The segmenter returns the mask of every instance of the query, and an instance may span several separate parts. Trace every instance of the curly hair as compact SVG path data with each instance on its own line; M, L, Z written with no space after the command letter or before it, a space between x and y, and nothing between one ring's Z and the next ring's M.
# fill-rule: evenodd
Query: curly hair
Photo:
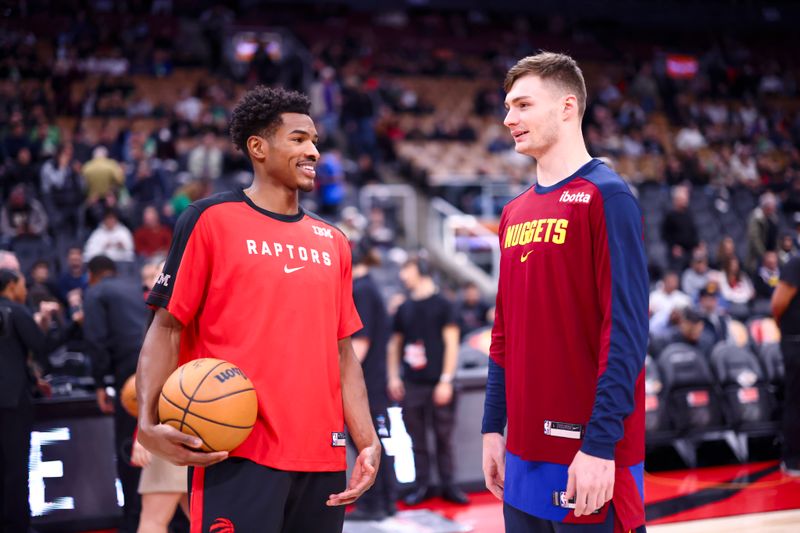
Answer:
M234 145L249 156L247 149L247 139L252 135L261 135L269 138L282 124L281 114L289 113L309 114L311 102L307 96L298 92L277 88L271 88L263 86L257 86L245 94L233 110L230 123L230 138Z

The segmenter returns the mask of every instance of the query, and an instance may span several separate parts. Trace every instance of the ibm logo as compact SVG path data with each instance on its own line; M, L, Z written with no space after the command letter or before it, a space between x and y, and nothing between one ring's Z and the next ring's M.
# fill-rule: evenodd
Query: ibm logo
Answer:
M325 228L317 226L312 226L313 230L315 235L316 235L333 239L332 230L331 228Z

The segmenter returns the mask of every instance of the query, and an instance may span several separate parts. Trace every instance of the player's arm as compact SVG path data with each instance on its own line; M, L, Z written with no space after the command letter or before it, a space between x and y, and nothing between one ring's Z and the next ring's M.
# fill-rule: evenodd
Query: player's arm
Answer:
M800 259L795 259L790 260L781 270L780 280L773 293L771 304L772 313L776 321L780 320L788 308L792 299L794 298L800 285Z
M635 402L634 394L636 383L643 368L648 336L648 278L643 239L642 220L638 205L630 194L619 192L605 199L604 203L596 206L593 215L594 263L597 289L603 312L602 335L605 341L601 343L599 358L599 371L595 401L582 446L569 468L567 498L576 497L576 516L591 513L613 497L615 468L614 455L616 444L624 435L624 419L634 410Z
M395 331L390 338L387 347L387 384L389 397L394 401L402 401L405 394L404 386L400 374L400 356L404 340L401 333Z
M367 391L361 365L354 353L350 337L338 340L340 374L345 422L351 437L359 453L347 488L343 493L329 495L328 506L347 505L354 502L374 483L380 461L381 445L373 425L368 402Z
M165 309L159 308L147 332L139 358L136 376L137 399L139 408L138 425L138 440L145 448L177 465L207 466L223 460L228 456L228 452L216 452L210 453L195 451L189 448L200 448L202 442L199 438L185 434L170 426L159 423L158 412L158 399L163 385L171 374L177 367L180 339L183 325Z
M447 405L452 401L453 395L453 381L456 373L460 340L460 329L456 322L455 309L451 304L452 309L451 314L451 322L445 325L442 329L442 334L444 341L444 352L443 369L439 381L434 389L433 398L435 405Z
M771 301L771 309L774 320L779 321L788 308L791 301L797 293L798 288L784 281L779 281L773 293Z

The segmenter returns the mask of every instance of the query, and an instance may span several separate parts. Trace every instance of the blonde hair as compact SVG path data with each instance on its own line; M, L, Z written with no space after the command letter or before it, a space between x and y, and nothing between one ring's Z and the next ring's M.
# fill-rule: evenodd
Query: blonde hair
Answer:
M518 61L508 72L504 81L504 90L508 92L517 80L527 75L534 75L554 83L567 92L575 95L577 99L579 117L583 116L586 108L587 92L584 78L581 70L576 61L568 55L550 52L541 52L535 55L526 57Z

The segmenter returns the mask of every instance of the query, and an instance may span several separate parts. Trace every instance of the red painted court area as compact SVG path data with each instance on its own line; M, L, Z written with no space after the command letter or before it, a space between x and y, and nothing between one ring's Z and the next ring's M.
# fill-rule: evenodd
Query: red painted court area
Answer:
M783 475L776 461L647 474L645 478L645 489L648 525L661 524L800 508L800 479ZM488 492L470 494L473 503L464 507L451 504L439 499L432 500L421 507L431 509L461 524L473 526L473 533L496 533L502 530L502 504Z

